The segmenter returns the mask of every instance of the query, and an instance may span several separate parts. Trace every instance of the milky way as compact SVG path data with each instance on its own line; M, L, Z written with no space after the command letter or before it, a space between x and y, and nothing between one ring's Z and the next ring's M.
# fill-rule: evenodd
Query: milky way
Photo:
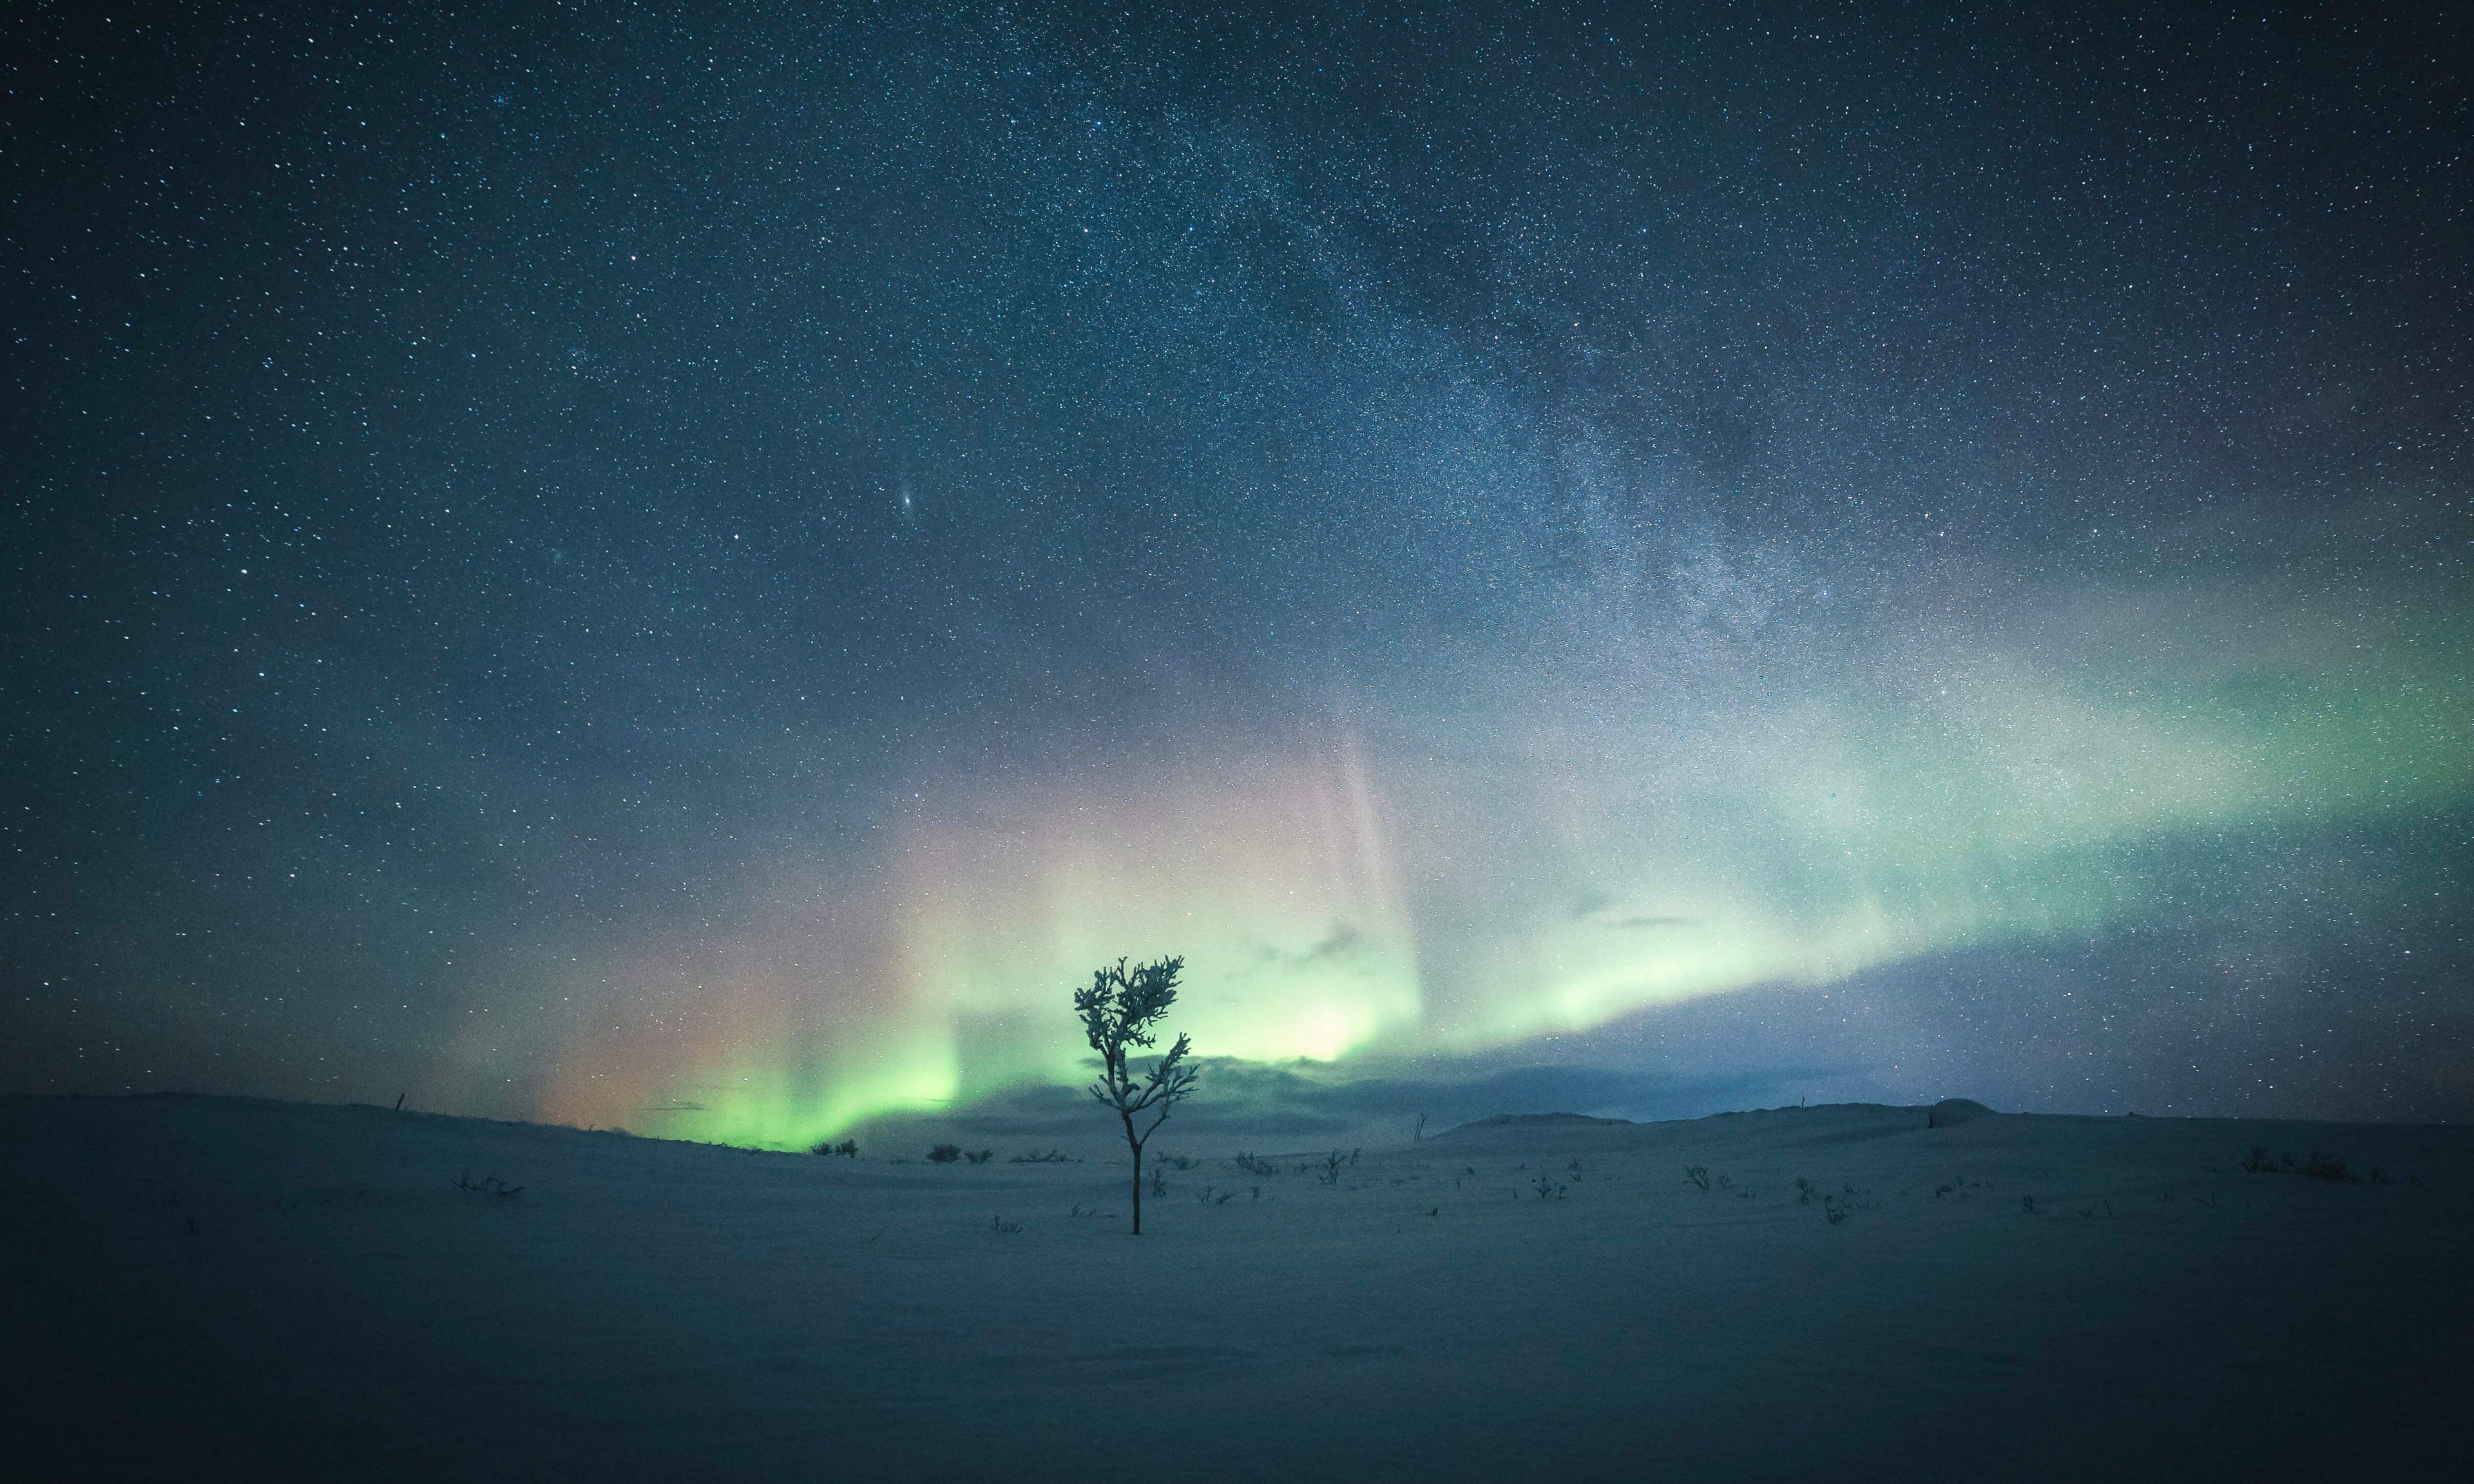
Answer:
M1595 1108L1695 1110L1765 1095L1974 1096L2052 1110L2467 1116L2474 1015L2464 986L2470 745L2467 95L2438 36L2241 11L2202 19L1699 8L1126 16L1056 8L748 8L14 13L7 33L6 853L2 1082L14 1090L170 1088L379 1101L780 1144L1081 1074L1066 988L1103 958L1183 953L1198 1050L1335 1082L1563 1067Z

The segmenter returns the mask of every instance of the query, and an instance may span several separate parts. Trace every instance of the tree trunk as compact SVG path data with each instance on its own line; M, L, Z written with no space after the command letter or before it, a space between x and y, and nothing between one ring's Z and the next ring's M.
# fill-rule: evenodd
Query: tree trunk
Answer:
M1131 1115L1121 1111L1132 1158L1131 1208L1132 1213L1131 1234L1139 1236L1140 1232L1143 1144L1134 1136Z

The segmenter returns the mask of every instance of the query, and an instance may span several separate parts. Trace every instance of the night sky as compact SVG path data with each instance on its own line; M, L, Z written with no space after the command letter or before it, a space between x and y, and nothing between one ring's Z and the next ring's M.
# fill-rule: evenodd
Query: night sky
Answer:
M1454 1084L1591 1112L1694 1113L1760 1102L1971 1095L2008 1109L2432 1119L2474 1117L2473 912L2474 119L2454 30L2241 7L2149 15L2022 6L1233 9L744 5L229 9L20 4L0 20L0 1091L190 1089L386 1103L779 1145L1080 1075L1069 988L1104 957L1181 953L1203 1087Z

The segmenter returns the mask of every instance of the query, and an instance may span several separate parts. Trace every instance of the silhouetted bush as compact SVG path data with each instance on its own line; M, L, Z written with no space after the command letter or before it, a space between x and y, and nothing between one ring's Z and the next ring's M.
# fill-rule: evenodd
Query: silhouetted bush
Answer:
M2312 1178L2333 1183L2360 1183L2360 1178L2350 1170L2343 1157L2336 1155L2325 1155L2314 1150L2299 1171Z
M944 1164L956 1162L963 1157L963 1153L958 1146L951 1143L941 1143L933 1147L928 1153L926 1157L930 1161Z
M975 1152L966 1152L963 1157L969 1162L975 1164L982 1164L993 1159L993 1151L986 1149Z

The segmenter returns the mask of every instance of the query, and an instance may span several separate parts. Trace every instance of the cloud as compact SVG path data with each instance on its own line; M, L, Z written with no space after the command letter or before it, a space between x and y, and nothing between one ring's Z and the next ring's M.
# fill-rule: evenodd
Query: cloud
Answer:
M1326 935L1300 951L1285 951L1275 945L1266 945L1262 950L1265 963L1287 969L1300 969L1348 958L1371 950L1376 946L1361 929L1348 922L1335 922Z

